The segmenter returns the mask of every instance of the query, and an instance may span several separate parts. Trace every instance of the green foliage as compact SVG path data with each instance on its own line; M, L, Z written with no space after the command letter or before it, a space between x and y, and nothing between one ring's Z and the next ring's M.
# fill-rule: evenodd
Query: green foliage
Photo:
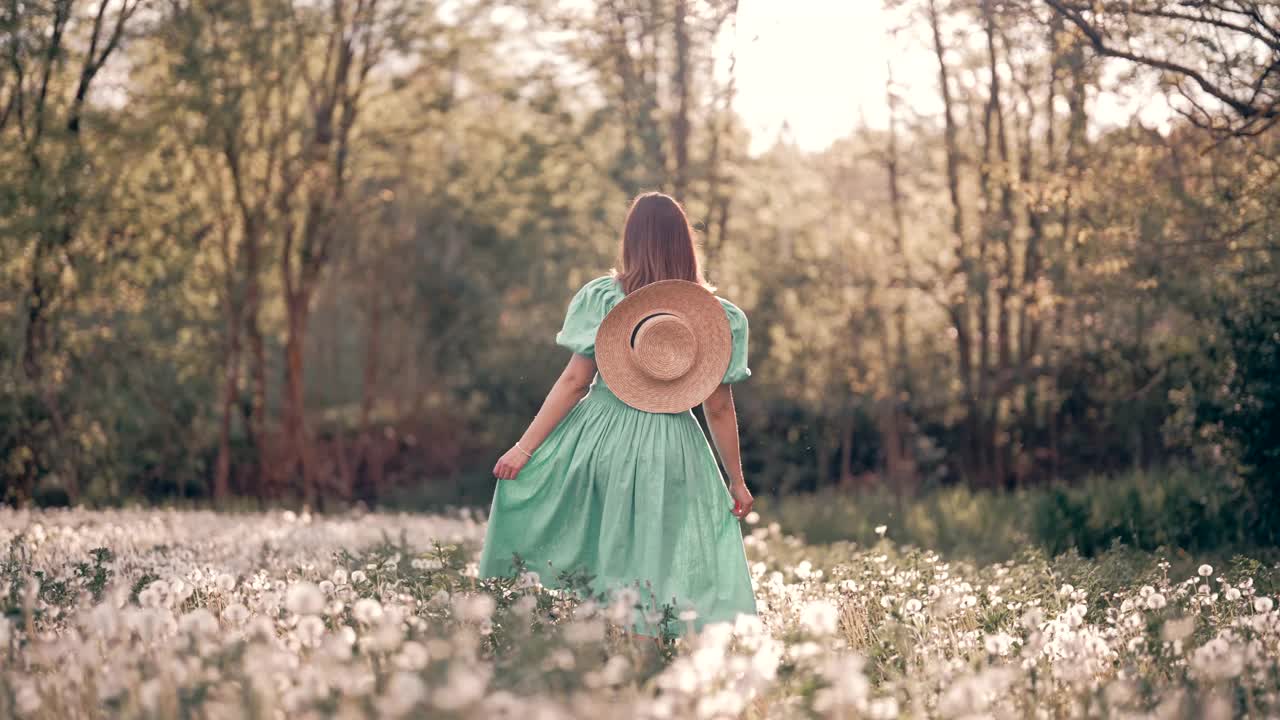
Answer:
M1249 500L1240 492L1239 483L1228 477L1215 476L1176 467L1166 471L1136 472L1116 478L1094 477L1074 487L1055 486L1042 491L1032 491L1029 504L1032 537L1053 555L1074 547L1089 557L1117 543L1148 550L1167 547L1196 551L1255 542L1261 538L1250 537L1241 523L1242 511Z
M1243 520L1252 532L1274 544L1280 544L1280 299L1272 289L1256 293L1232 313L1223 316L1222 323L1231 355L1226 364L1227 401L1219 416L1224 434L1236 442L1248 487L1250 502Z
M1027 544L1028 532L1017 519L1023 517L1015 495L971 490L966 487L949 487L927 492L911 499L885 490L849 493L827 488L811 494L761 498L756 507L763 516L776 518L783 528L813 543L826 543L849 539L865 545L875 544L878 526L885 526L888 538L911 546L941 548L958 555L984 559L1008 557Z
M1273 236L1280 214L1274 171L1280 129L1211 144L1185 122L1159 134L1138 123L1102 128L1089 113L1109 87L1092 70L1080 38L1060 27L1044 45L1048 8L1024 4L941 4L942 25L996 31L1010 79L998 104L982 81L955 84L956 105L1004 114L956 112L955 149L933 119L896 110L892 133L860 127L822 152L805 152L783 136L761 153L733 109L733 81L709 61L727 41L737 3L618 0L615 12L546 0L491 14L491 1L382 3L367 13L332 14L289 0L251 0L137 9L137 1L108 3L98 24L86 0L66 0L65 13L25 12L0 25L7 71L29 80L1 83L0 141L0 503L210 502L224 460L231 503L291 503L298 495L285 431L287 340L304 325L299 363L311 466L331 508L360 501L415 508L486 503L493 460L528 425L567 356L551 342L573 289L615 262L619 227L632 192L677 190L697 228L708 277L751 317L753 380L736 389L747 480L762 494L818 490L843 480L899 483L926 495L907 505L888 495L860 499L931 545L1012 549L1028 541L1095 554L1117 541L1141 547L1280 542L1276 266ZM331 22L357 23L332 37L369 37L368 84L327 93ZM1248 484L1199 493L1189 476L1120 484L1086 478L1178 463ZM1084 479L1081 486L998 500L939 484L1018 487ZM848 536L838 502L812 511L807 533L822 540ZM984 58L952 46L943 56L953 78L987 76ZM961 159L954 209L944 159L953 149ZM323 98L355 98L331 118L308 105ZM957 239L948 219L956 209L968 218ZM329 230L324 242L303 242L297 232Z
M948 555L989 561L1013 558L1030 544L1051 556L1072 552L1088 558L1122 547L1146 551L1221 552L1269 543L1269 537L1257 535L1245 519L1264 510L1250 506L1255 497L1230 478L1174 466L1162 471L1138 471L1115 476L1094 476L1074 485L1058 485L1007 492L977 491L962 487L941 488L913 498L882 491L862 493L823 491L815 494L761 500L759 512L776 517L783 528L817 544L849 539L863 544L874 544L881 524L895 541L917 547L936 548Z

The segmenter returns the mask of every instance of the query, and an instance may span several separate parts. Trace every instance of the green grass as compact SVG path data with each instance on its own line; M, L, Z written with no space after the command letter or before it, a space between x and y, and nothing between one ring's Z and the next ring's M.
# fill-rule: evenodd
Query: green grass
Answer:
M1251 501L1239 483L1229 478L1180 468L1092 477L1073 485L1056 485L1009 492L977 491L962 487L939 488L907 499L888 490L854 494L832 490L779 498L761 497L756 506L760 513L810 543L820 544L846 540L868 545L877 541L876 526L885 526L889 538L898 543L937 550L944 555L981 562L996 562L1010 559L1032 546L1052 557L1072 550L1087 558L1117 547L1160 552L1173 557L1211 554L1220 558L1247 551L1252 556L1276 554L1255 543L1244 521Z

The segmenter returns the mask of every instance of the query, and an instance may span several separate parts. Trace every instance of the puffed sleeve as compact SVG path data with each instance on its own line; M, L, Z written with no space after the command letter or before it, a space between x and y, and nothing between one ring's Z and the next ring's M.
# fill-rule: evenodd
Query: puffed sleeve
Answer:
M728 317L732 336L732 349L730 362L721 383L736 383L745 380L752 374L747 362L749 329L746 315L740 308L728 301L721 299Z
M608 311L608 282L612 281L611 276L602 276L586 283L577 291L569 303L563 325L554 340L557 344L579 354L589 357L594 357L594 346L597 329Z

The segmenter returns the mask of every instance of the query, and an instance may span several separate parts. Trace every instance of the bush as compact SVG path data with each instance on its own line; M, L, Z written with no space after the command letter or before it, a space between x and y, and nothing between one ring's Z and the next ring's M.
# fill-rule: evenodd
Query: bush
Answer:
M1227 476L1176 467L1163 470L1091 477L1075 485L1061 485L1007 492L970 490L963 487L941 488L913 498L901 498L885 490L852 495L833 490L781 498L761 498L760 513L775 516L782 527L814 544L848 540L870 545L878 538L875 529L883 524L889 537L901 544L936 549L947 555L985 562L1007 560L1033 544L1052 557L1070 551L1092 558L1118 545L1143 550L1174 548L1195 552L1218 551L1257 544L1242 509L1252 501L1244 484Z
M1260 541L1270 544L1280 543L1280 451L1280 299L1269 293L1255 293L1249 300L1222 317L1222 324L1230 354L1223 384L1227 391L1227 400L1214 418L1220 423L1223 431L1237 446L1247 484L1249 504L1244 508L1249 532Z
M1178 468L1160 472L1136 472L1120 477L1095 476L1074 487L1057 486L1032 493L1030 508L1030 534L1038 544L1054 555L1073 548L1090 558L1116 543L1145 550L1169 547L1198 551L1248 543L1248 539L1240 522L1240 504L1245 500L1239 482Z

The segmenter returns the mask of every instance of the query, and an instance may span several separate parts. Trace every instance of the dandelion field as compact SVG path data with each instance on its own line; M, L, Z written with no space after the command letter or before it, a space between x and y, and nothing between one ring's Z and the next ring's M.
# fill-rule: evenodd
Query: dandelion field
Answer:
M585 577L531 571L514 578L481 580L475 577L484 520L467 511L438 515L356 514L329 516L126 510L2 511L0 515L0 603L0 717L246 718L487 717L803 718L982 717L1280 717L1280 614L1275 605L1277 570L1244 557L1183 571L1157 556L1117 551L1089 561L1071 555L1050 559L1030 550L1012 561L981 566L949 561L935 551L894 546L891 529L876 545L807 545L774 525L750 525L746 541L761 614L692 631L693 617L677 607L650 607L661 641L658 653L624 636L617 623L642 596L630 592L590 598Z

